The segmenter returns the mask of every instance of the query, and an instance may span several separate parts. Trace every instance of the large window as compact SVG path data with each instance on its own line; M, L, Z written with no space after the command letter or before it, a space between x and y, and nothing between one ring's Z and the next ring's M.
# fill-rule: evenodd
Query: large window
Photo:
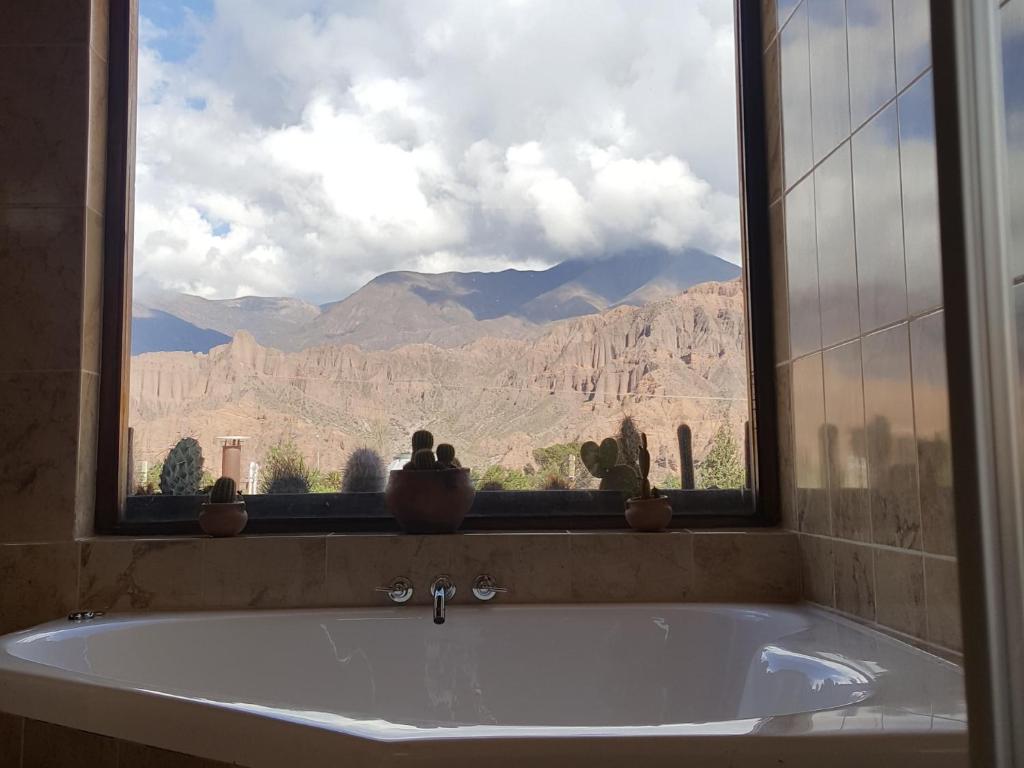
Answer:
M601 520L621 510L621 494L602 486L582 444L615 436L622 464L634 463L636 434L649 438L652 484L671 492L679 515L749 514L753 508L758 438L748 396L748 286L742 273L744 193L737 112L737 66L737 22L731 1L427 2L137 0L137 86L126 78L136 127L127 165L130 275L130 343L119 385L127 390L117 521L134 525L191 520L195 497L221 473L236 474L256 519L277 530L300 520L313 527L387 526L379 492L387 472L410 461L412 432L425 428L454 448L479 490L472 518Z

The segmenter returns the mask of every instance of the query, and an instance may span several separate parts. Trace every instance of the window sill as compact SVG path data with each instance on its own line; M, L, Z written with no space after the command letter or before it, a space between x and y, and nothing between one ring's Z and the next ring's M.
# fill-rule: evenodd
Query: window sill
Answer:
M489 491L478 493L461 531L600 530L627 529L622 493L607 491L540 491L536 492ZM301 533L395 533L399 529L385 506L383 493L336 494L264 495L246 496L249 519L246 534ZM753 493L743 490L675 490L664 492L673 504L673 528L713 528L743 526L759 527L770 524L767 516L755 510ZM96 531L106 535L187 535L200 533L196 520L199 505L205 497L157 496L130 496L123 518L114 527Z

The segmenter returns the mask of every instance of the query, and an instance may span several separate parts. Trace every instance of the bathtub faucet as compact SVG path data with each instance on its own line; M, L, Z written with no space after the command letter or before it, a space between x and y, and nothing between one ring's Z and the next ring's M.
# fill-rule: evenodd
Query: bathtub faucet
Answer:
M433 620L435 624L443 624L445 621L445 610L446 602L452 599L456 592L456 588L448 576L443 575L436 577L431 586L431 592L433 599Z

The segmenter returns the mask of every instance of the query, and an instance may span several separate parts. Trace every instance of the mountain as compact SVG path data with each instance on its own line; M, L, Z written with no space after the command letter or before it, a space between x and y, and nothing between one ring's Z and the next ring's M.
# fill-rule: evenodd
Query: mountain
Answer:
M215 346L223 344L231 340L230 336L211 329L199 327L169 313L153 309L137 303L133 306L131 352L132 356L152 352L173 351L204 352Z
M369 350L385 350L416 343L428 343L442 347L454 347L485 337L533 339L547 322L598 313L620 305L637 306L674 295L702 282L731 280L739 275L739 267L698 249L670 252L656 247L615 254L606 258L572 259L545 270L427 274L406 271L381 274L345 299L318 307L296 299L250 297L218 301L180 294L162 294L147 301L148 305L192 324L231 335L244 329L259 343L289 352L329 344L352 344Z
M239 330L246 330L266 344L285 349L293 348L295 336L320 314L320 307L300 299L288 298L245 297L223 300L211 300L188 294L168 292L154 292L141 299L147 309L160 311L200 328L217 331L229 338ZM135 333L135 312L133 307L133 337Z
M625 411L633 415L649 435L657 482L678 471L677 426L684 421L693 425L695 457L702 457L719 425L727 424L741 441L746 411L743 298L739 281L707 283L639 308L625 305L544 325L531 339L483 337L457 347L416 344L376 350L336 344L289 352L260 345L249 332L237 332L231 341L202 354L163 352L136 356L131 364L130 409L135 458L156 463L181 434L195 435L206 450L210 470L219 470L218 434L252 435L244 448L244 461L261 460L268 447L281 440L293 440L313 465L326 470L340 468L353 448L370 444L388 458L406 449L409 433L424 427L457 446L465 464L480 467L496 463L519 469L531 465L533 449L557 443L600 438L612 434Z

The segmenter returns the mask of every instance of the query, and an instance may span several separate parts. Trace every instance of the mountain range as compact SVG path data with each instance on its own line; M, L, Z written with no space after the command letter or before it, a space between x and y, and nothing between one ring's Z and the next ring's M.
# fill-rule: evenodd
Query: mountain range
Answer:
M654 247L618 253L604 258L571 259L545 270L506 270L498 272L453 272L432 274L404 271L381 274L341 301L318 305L294 298L245 297L218 301L174 292L153 292L134 301L132 354L179 351L202 353L228 341L239 331L248 332L259 345L292 352L327 345L354 345L365 350L387 350L410 344L427 343L444 348L460 346L481 338L535 339L550 322L599 313L621 306L640 306L676 295L699 283L730 280L740 275L738 266L693 247L676 253Z
M743 297L739 280L705 283L640 307L623 306L545 324L529 339L486 336L453 348L420 342L383 350L331 344L290 352L260 344L249 331L237 331L229 342L202 353L160 351L132 358L129 408L135 458L154 464L183 435L195 436L205 448L209 470L219 471L218 435L249 435L242 452L244 461L262 461L268 449L280 441L293 441L314 467L339 470L353 449L370 445L388 460L408 449L409 433L423 427L456 446L464 465L480 468L495 464L530 472L535 448L613 435L622 416L628 412L649 435L655 482L678 476L677 426L685 422L692 427L694 456L699 462L719 427L725 424L742 444L742 422L747 418Z

